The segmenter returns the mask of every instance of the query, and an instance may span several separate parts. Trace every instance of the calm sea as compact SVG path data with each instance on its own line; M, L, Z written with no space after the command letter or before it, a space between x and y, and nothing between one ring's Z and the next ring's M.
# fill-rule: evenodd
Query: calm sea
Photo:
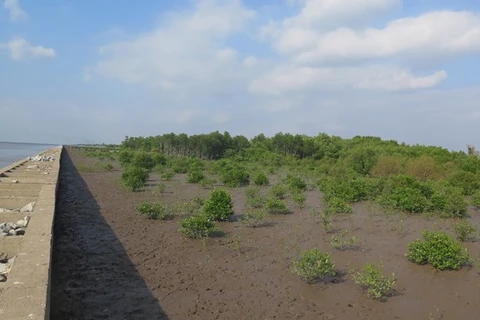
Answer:
M0 142L0 169L16 161L26 158L26 157L35 155L47 149L53 148L58 145L40 144L22 143L18 143Z

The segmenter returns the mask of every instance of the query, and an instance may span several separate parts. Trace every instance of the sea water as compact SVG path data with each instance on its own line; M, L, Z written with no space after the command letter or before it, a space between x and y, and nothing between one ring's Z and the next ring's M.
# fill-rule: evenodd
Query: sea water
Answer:
M23 159L27 157L36 155L41 152L48 149L55 147L56 145L44 144L20 143L0 142L0 169L12 163Z

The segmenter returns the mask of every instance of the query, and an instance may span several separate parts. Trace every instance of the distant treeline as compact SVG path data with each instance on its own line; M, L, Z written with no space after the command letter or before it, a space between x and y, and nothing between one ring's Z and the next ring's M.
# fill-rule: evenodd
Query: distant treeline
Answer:
M453 152L441 147L418 145L409 145L392 140L383 140L379 137L367 136L356 136L350 139L343 139L337 136L332 136L322 132L316 136L296 135L280 132L271 137L260 134L249 140L243 135L232 136L227 132L221 133L217 131L208 134L190 135L183 133L179 134L171 133L162 135L146 137L126 137L121 144L123 148L140 151L157 152L172 156L195 156L202 159L215 160L239 155L249 157L253 155L265 152L294 157L298 159L311 158L317 160L321 160L325 158L335 159L344 158L353 153L362 153L368 156L383 155L401 156L409 158L427 155L442 163L463 159L468 155L464 152Z

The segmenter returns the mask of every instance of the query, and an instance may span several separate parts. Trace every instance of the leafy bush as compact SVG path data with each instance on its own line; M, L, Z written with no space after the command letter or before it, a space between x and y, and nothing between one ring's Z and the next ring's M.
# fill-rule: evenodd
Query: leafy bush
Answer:
M303 179L298 176L288 174L285 180L286 185L287 183L288 188L294 191L294 192L305 191L306 191L307 187L307 185Z
M474 242L478 240L478 228L477 228L467 221L461 221L456 224L454 229L456 238L460 241L463 242Z
M198 183L206 178L201 170L202 169L195 168L195 169L188 172L186 179L188 183Z
M349 232L348 230L344 230L339 234L334 235L331 237L331 241L330 243L333 248L337 249L342 251L350 249L355 249L359 246L357 244L356 237L354 236L349 237Z
M388 177L393 175L397 175L403 172L404 168L403 167L403 162L401 158L385 155L381 155L374 167L370 170L371 175L378 177Z
M265 206L264 206L268 213L273 214L289 214L290 212L289 208L287 207L285 203L278 199L274 198L268 198L265 203Z
M441 178L442 174L441 169L436 162L432 157L425 155L421 155L423 156L417 158L411 159L407 162L407 166L406 170L407 174L416 178L421 181L434 180Z
M193 215L195 216L188 217L181 221L181 225L180 232L184 233L187 236L194 239L208 237L214 234L217 230L216 223L204 215Z
M330 259L330 254L321 252L317 249L312 249L310 250L305 250L299 260L293 262L293 273L299 276L303 280L309 283L315 282L319 280L324 280L328 277L332 277L336 275L335 265Z
M375 165L378 159L375 151L371 149L367 148L359 148L353 150L348 158L350 166L358 173L366 176Z
M477 209L480 209L480 190L478 190L474 192L471 199L471 205Z
M187 157L177 157L171 159L170 166L172 168L173 172L183 174L187 173L189 171L190 165L189 161Z
M204 188L209 188L213 186L217 181L216 179L210 178L204 178L198 183Z
M435 268L441 270L451 269L452 270L456 270L469 261L469 255L466 249L461 248L458 242L444 232L433 232L425 231L423 234L423 240L416 240L407 245L408 247L406 257L411 261L418 264L430 264Z
M152 169L155 165L155 163L150 153L142 152L136 152L134 155L132 161L131 159L131 164L136 167L144 168L148 170Z
M299 192L294 192L292 196L293 200L298 207L302 209L303 208L305 207L306 197L303 193Z
M108 163L106 163L102 166L104 170L110 171L114 169L112 168L114 168L112 164Z
M137 206L136 211L141 214L147 217L148 219L163 220L167 219L169 216L166 210L165 206L159 203L150 203L146 201L143 202Z
M480 190L480 177L471 172L465 171L458 171L453 174L449 181L452 186L461 188L464 195L472 195L476 191Z
M395 293L394 286L396 282L396 278L394 274L389 277L383 275L383 270L382 266L369 263L366 263L360 271L352 273L352 277L355 283L361 286L363 290L366 290L369 296L374 299L380 300L384 300L388 297Z
M244 168L240 167L233 167L225 169L222 173L221 171L221 181L227 186L232 187L236 187L248 185L250 177L248 173Z
M169 181L171 181L175 175L175 172L172 170L164 170L166 171L162 172L160 176L162 180Z
M210 195L210 198L206 200L203 206L202 211L209 219L216 221L226 221L234 214L233 209L233 202L230 194L226 190L222 189L213 189Z
M128 190L132 191L136 191L140 189L148 179L149 175L147 170L143 168L135 167L126 167L122 173L121 178L122 183Z
M253 183L256 185L262 186L267 185L269 184L269 180L267 176L262 172L260 172L256 174L253 179Z
M134 156L134 152L126 150L121 150L118 155L118 159L121 165L124 166L130 165L132 161Z
M264 223L265 217L265 211L262 209L257 209L253 208L255 209L250 209L245 211L244 214L241 219L242 223L250 227L256 227L260 226Z
M326 203L326 207L325 210L330 213L352 213L353 211L351 207L347 202L342 199L335 197L331 198L330 197Z
M285 199L286 196L288 192L288 189L286 185L282 184L276 184L272 186L270 190L270 195L275 198L278 199Z

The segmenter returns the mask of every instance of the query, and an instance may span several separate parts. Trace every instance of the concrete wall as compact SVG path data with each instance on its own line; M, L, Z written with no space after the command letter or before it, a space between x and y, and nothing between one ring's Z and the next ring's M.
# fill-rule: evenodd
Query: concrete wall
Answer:
M54 162L39 162L23 160L15 163L0 170L0 208L18 208L32 201L36 201L33 211L26 213L11 212L5 213L0 213L0 222L13 222L28 215L30 219L24 235L0 237L0 254L6 253L10 262L13 261L6 282L0 282L0 319L49 319L50 274L51 258L53 239L53 230L56 196L62 147L58 147L46 151L40 154L48 156L54 155Z

